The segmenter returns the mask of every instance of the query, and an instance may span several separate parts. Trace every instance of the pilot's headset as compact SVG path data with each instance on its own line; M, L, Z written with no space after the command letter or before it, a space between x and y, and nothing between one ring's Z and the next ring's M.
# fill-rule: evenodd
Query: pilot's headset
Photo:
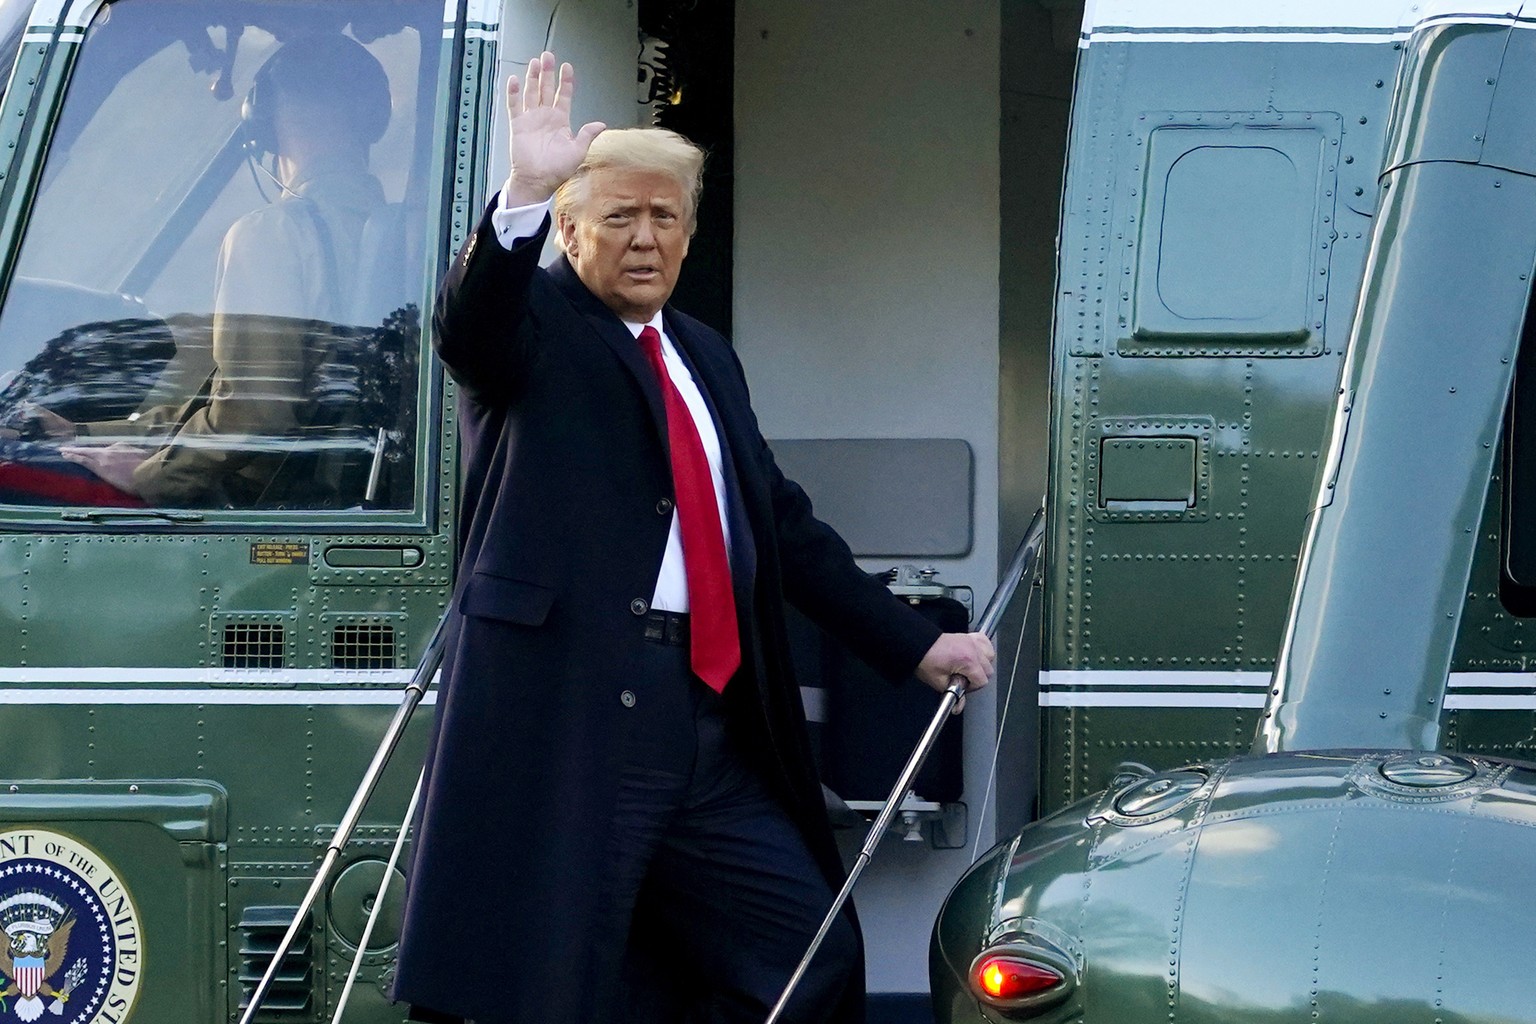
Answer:
M330 101L343 112L361 140L371 145L382 137L390 121L392 105L387 75L379 61L362 45L341 34L304 36L283 44L260 66L240 107L248 151L254 159L276 151L275 110L278 102L276 93Z

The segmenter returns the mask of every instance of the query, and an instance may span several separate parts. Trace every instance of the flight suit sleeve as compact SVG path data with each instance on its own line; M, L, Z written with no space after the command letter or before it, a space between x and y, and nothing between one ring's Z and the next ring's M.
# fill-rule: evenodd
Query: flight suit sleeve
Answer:
M116 438L132 438L149 436L164 432L176 423L176 409L165 406L157 406L132 419L121 419L89 422L75 424L77 435L81 437Z
M172 443L158 449L134 471L134 484L140 495L152 504L175 505L200 501L269 448L269 439L291 437L301 425L301 413L306 401L304 351L308 336L299 317L313 302L307 283L321 278L313 237L281 210L271 208L237 222L224 236L216 279L212 345L214 368L208 400L185 417Z

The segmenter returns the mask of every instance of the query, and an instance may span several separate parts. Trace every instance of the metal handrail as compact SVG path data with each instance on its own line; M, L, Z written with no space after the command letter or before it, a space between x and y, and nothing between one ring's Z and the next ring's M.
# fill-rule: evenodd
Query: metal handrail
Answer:
M968 689L967 679L958 675L952 677L936 712L905 766L871 829L856 861L804 955L766 1020L765 1024L776 1024L826 936L889 827L893 817L904 801L946 721L954 712ZM993 639L1002 616L1025 573L1036 565L1044 540L1044 511L1043 506L1034 516L1002 579L977 622L977 630Z
M345 847L356 827L415 710L427 692L443 658L447 617L446 611L436 627L389 726L362 781L334 833L319 869L240 1019L240 1024L251 1024L270 989L278 971L313 909Z

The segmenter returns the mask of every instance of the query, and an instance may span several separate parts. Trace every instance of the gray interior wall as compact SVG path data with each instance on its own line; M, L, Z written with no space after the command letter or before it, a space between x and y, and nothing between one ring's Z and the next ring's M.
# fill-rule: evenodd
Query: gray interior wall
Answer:
M995 584L998 558L999 0L888 3L877 0L737 0L734 333L764 433L771 438L960 438L971 444L976 463L974 544L966 556L932 560L946 583L971 585L982 602ZM872 992L920 991L926 988L926 954L932 920L949 885L970 862L972 849L938 851L891 837L861 881L857 899L868 942ZM989 692L972 701L966 713L966 790L976 821L991 759L994 706ZM888 569L892 559L873 559L866 568ZM850 853L863 835L849 834Z

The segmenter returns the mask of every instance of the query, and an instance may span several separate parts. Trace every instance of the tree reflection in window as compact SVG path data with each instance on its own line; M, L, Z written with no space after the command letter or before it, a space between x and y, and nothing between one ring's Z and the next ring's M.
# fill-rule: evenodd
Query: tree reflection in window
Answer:
M422 213L429 161L439 9L417 2L250 5L188 0L133 0L104 8L86 38L60 117L0 323L0 500L12 503L255 509L409 508L414 490L420 287L425 277Z

